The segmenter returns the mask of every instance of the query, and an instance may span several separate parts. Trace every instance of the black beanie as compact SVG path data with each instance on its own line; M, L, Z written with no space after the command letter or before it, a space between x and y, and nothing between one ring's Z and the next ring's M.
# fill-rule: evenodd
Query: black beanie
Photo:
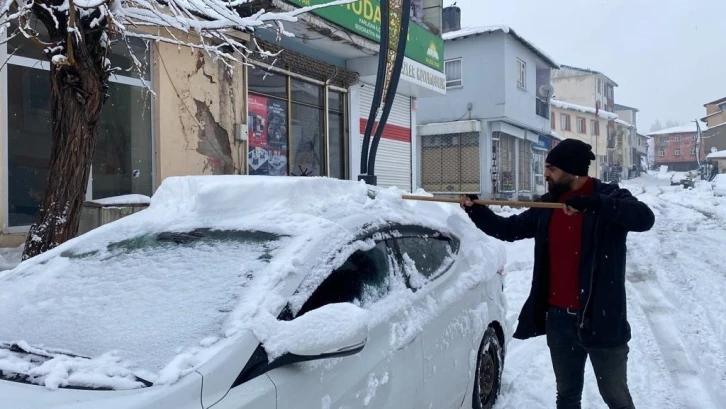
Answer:
M592 147L591 145L576 139L565 139L552 149L549 153L545 162L562 170L567 173L578 176L587 176L589 167L591 161L596 159L595 155L591 152Z

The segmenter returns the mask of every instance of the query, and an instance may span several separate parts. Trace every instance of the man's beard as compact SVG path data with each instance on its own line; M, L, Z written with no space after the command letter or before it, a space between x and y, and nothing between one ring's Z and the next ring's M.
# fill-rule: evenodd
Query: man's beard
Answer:
M555 198L559 198L563 194L571 190L571 185L569 181L567 182L564 181L556 182L550 179L547 180L548 183L549 193L553 195Z

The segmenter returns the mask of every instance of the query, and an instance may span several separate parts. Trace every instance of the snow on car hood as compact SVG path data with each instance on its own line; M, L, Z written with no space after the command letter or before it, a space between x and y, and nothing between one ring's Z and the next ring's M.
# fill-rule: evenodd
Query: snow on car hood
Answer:
M463 252L475 252L490 265L471 268L479 280L483 271L494 271L504 264L504 252L476 229L457 205L401 200L401 190L372 188L363 183L320 178L225 176L168 177L156 192L148 209L99 228L19 265L16 269L0 273L0 342L23 342L34 348L60 348L89 358L70 359L61 355L39 365L13 354L0 355L0 371L25 374L32 382L51 388L67 386L110 386L117 389L142 387L137 376L157 384L169 384L201 366L241 330L250 329L257 334L269 334L294 288L289 284L304 275L327 275L333 267L320 261L338 262L329 252L329 243L349 243L349 254L370 244L353 241L359 229L344 223L352 215L370 225L390 223L422 224L459 233ZM203 228L204 239L186 241L185 237L158 241L160 232L186 232ZM247 232L242 236L228 237L230 232ZM369 196L370 189L376 192L375 200Z

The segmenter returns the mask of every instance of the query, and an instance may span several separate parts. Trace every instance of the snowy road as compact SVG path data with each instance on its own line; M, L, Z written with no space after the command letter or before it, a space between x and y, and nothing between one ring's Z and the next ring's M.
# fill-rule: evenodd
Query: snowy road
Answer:
M633 334L629 364L629 382L635 403L638 408L726 409L726 262L726 199L713 197L706 185L700 185L694 190L686 191L650 175L622 184L651 207L656 215L656 225L647 233L634 233L629 236L627 276L628 312ZM555 408L555 380L544 336L525 341L514 340L510 343L505 365L502 394L495 408ZM531 284L532 254L533 240L508 244L508 264L505 290L511 315L516 316L525 300ZM600 397L592 370L588 363L583 398L583 408L607 408Z

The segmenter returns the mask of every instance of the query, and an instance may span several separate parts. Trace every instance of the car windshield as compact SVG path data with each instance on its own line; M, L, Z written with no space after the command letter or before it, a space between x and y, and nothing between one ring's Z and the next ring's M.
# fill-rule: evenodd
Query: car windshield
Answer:
M245 288L260 270L266 267L287 238L266 233L246 231L212 231L202 230L143 235L104 246L101 250L90 251L79 248L66 251L42 263L19 269L0 280L0 341L11 342L21 341L38 348L58 348L91 358L114 350L134 367L158 374L182 349L198 347L221 335L229 313L245 296Z

